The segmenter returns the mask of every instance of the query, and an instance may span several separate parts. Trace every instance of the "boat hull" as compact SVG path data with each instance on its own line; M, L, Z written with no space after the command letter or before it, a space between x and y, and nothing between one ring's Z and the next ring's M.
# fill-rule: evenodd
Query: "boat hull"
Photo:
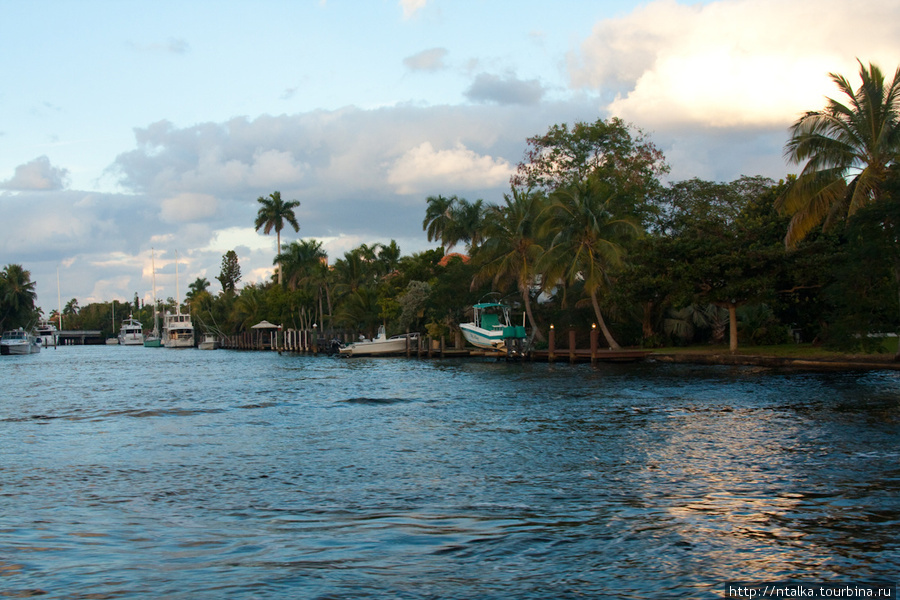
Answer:
M384 340L364 341L354 343L340 349L341 356L368 356L393 355L406 354L408 344L406 336ZM410 338L409 343L414 344L417 338Z
M150 337L145 339L143 343L143 347L154 348L158 348L162 347L162 340L157 337Z
M41 345L37 343L24 343L22 344L4 344L0 345L0 355L23 355L40 353Z
M465 323L460 325L463 336L470 344L479 348L497 350L505 350L505 344L502 330L495 330L489 331L476 326L470 323Z
M193 348L193 338L170 338L165 341L165 348L175 349L186 348Z
M206 336L198 345L199 350L214 350L219 348L220 344L218 340L214 337L210 336Z
M4 332L0 341L0 355L23 355L39 353L41 348L40 339L31 334L20 329L15 331Z
M129 336L123 336L119 338L119 344L122 345L129 346L142 345L143 341L141 336L127 335Z

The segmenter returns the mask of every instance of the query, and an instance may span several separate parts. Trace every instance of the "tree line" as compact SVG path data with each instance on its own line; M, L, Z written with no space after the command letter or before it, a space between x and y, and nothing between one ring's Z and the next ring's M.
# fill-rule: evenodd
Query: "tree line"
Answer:
M781 181L746 175L728 183L699 180L663 182L668 170L664 155L641 130L618 119L551 126L546 133L527 139L524 156L499 204L440 194L426 198L422 228L436 249L403 256L396 243L362 245L331 261L318 240L301 239L281 244L281 232L287 225L299 232L294 201L284 201L278 191L260 199L255 228L279 237L272 281L238 287L241 266L233 250L222 257L221 292L213 296L205 279L194 281L184 304L203 329L227 334L244 331L263 319L288 327L373 334L381 323L391 332L420 331L435 336L455 334L471 305L492 294L516 306L540 346L550 326L588 331L596 325L609 347L703 344L772 344L801 340L847 349L876 349L882 340L869 334L895 332L900 322L900 172L896 163L900 150L900 68L889 81L877 66L860 64L861 85L855 89L843 75L831 74L843 97L800 117L790 129L784 155L802 171ZM6 284L0 283L4 324L22 316L7 306ZM145 322L151 316L135 302L135 316ZM21 266L10 265L12 279L22 276ZM71 316L87 319L86 310L73 308ZM16 301L27 306L27 294Z

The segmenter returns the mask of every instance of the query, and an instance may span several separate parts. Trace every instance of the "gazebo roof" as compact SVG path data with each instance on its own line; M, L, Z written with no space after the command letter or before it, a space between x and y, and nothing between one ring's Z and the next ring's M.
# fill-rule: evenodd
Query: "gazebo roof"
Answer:
M276 325L271 323L266 320L264 320L259 323L251 327L251 329L280 329L281 327L280 325Z

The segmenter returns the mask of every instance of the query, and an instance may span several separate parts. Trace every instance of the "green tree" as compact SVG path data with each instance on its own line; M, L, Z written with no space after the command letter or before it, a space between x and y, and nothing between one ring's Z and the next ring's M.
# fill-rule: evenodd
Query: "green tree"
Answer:
M887 83L880 68L870 63L868 69L859 61L861 86L856 90L844 76L832 73L831 78L848 100L845 104L829 97L825 109L805 113L790 129L790 138L785 147L786 157L795 164L805 163L801 172L779 199L778 208L792 217L785 241L792 248L813 229L824 222L826 228L866 206L883 198L883 187L890 167L900 157L900 67L896 70L893 79Z
M449 198L439 195L435 196L429 196L426 200L427 204L426 211L426 215L423 221L423 231L427 232L428 241L440 241L445 250L450 248L453 244L449 244L449 234L452 226L453 214L453 206L456 200L455 195Z
M572 284L583 282L586 294L589 296L597 323L611 348L616 349L621 348L606 324L600 302L600 294L609 287L611 273L620 267L625 250L624 243L640 231L632 218L618 216L614 210L617 198L613 187L606 182L587 180L581 184L553 193L547 212L548 218L544 225L555 233L548 251L544 255L539 268L545 275L544 282L545 288L562 281Z
M300 291L301 295L294 298L303 306L298 307L301 313L301 320L305 327L308 313L314 320L324 325L326 303L328 316L332 313L329 283L330 279L326 253L320 240L299 240L285 246L283 252L276 259L282 266L288 288L293 291ZM318 319L313 318L318 312Z
M566 124L552 126L545 135L528 138L525 156L511 179L511 184L517 188L542 190L547 193L579 186L591 179L603 179L619 199L629 199L635 206L636 212L641 212L649 192L655 189L658 176L669 171L663 155L649 140L643 132L615 117L607 121L601 119L591 123L577 122L571 128Z
M18 264L8 264L0 274L0 329L9 329L30 326L38 319L38 313L34 304L36 298L35 283L31 281L31 273Z
M423 222L423 229L427 232L429 241L440 241L446 252L462 241L470 248L479 244L481 240L485 210L484 202L480 199L471 203L464 198L460 198L454 195L448 198L439 195L429 197L427 201L426 216Z
M543 341L543 336L536 324L531 306L531 291L535 284L537 264L544 252L540 235L541 215L546 206L546 195L512 188L510 194L504 194L504 205L488 207L483 230L484 241L473 256L479 269L474 280L477 285L491 279L494 286L502 289L511 282L521 295L525 311L535 339Z
M198 277L195 281L189 284L189 291L185 297L189 304L193 299L193 298L206 291L210 287L210 282L205 278Z
M681 298L681 306L713 304L728 310L730 351L735 352L738 347L738 307L752 303L761 303L775 299L778 276L785 268L786 255L781 239L784 223L773 207L779 190L771 180L760 177L744 177L730 183L718 183L695 180L673 184L669 199L669 214L663 229L668 239L664 247L665 263L660 266L672 281L676 282L676 292Z
M234 292L237 284L241 278L241 272L237 254L234 250L229 250L223 255L220 273L217 279L220 283L224 293Z
M257 231L262 227L266 236L274 229L277 236L277 255L282 251L280 239L281 232L286 222L292 226L295 231L299 231L299 226L293 209L300 206L300 202L295 200L287 201L282 200L280 192L276 190L267 197L259 197L257 200L260 205L255 222L255 227ZM280 266L275 262L278 267L278 283L282 285L282 275Z
M73 298L67 302L63 309L63 316L74 316L78 314L80 309L79 304L77 299Z

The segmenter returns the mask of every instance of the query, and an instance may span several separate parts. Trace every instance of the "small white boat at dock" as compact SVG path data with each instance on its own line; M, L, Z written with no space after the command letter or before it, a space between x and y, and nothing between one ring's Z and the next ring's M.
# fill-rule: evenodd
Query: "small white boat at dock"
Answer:
M473 307L473 322L460 324L460 328L465 339L474 346L481 348L501 351L507 349L505 340L511 338L520 339L525 337L525 328L521 326L515 326L510 322L509 307L504 304L496 302L477 303Z
M372 340L364 339L358 342L350 344L340 349L340 356L364 356L391 355L404 354L408 349L417 349L419 333L412 333L393 336L389 338L386 336L384 326L379 326L378 335Z
M206 334L203 340L199 343L198 348L201 350L214 350L220 348L220 343L217 337L214 335Z

